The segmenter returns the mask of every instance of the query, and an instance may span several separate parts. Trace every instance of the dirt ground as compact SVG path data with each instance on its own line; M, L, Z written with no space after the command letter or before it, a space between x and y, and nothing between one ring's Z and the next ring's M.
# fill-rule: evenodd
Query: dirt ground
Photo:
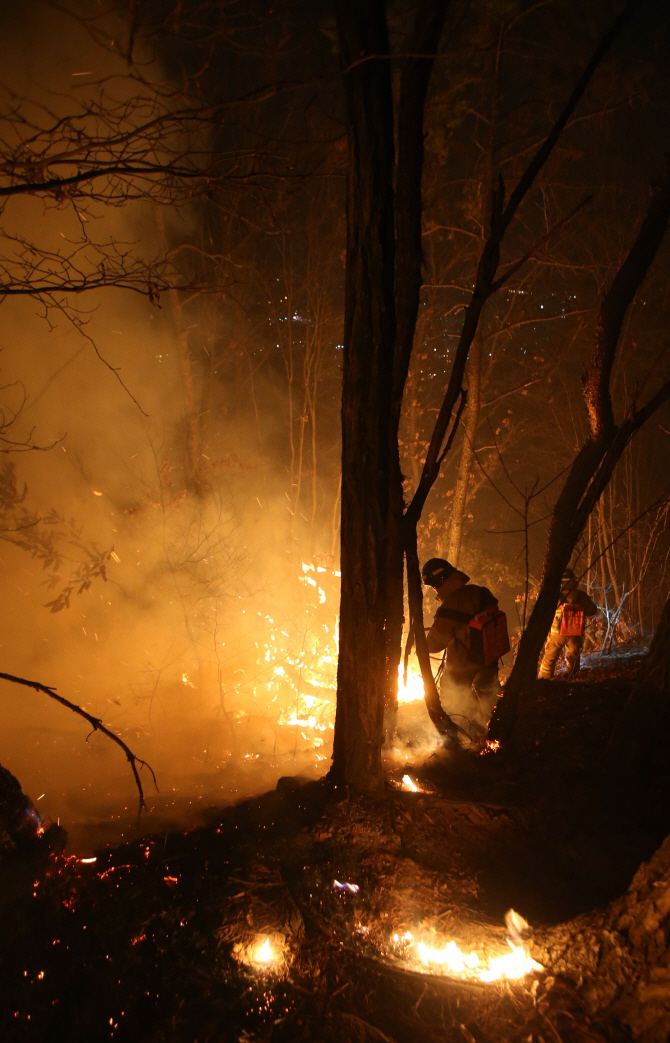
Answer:
M170 832L97 853L97 861L84 864L71 856L38 857L40 839L32 837L3 863L1 969L5 997L0 1018L0 1038L9 1041L95 1041L109 1039L162 1043L267 1042L278 1043L429 1043L433 1041L573 1043L634 1038L621 1016L608 1007L594 1014L563 954L560 972L551 966L551 939L558 926L603 909L626 891L639 864L650 857L670 830L670 811L663 785L650 792L605 774L600 763L610 730L640 666L639 655L596 663L575 682L540 682L526 696L518 751L441 750L422 762L391 766L386 791L377 801L350 798L325 784L284 778L273 792L230 808L212 811L209 824L186 833ZM532 924L529 950L546 968L517 981L483 982L450 978L408 958L402 935L455 942L465 951L507 951L504 914L512 907ZM265 938L277 957L271 964L247 962ZM420 791L401 789L403 774L409 774Z

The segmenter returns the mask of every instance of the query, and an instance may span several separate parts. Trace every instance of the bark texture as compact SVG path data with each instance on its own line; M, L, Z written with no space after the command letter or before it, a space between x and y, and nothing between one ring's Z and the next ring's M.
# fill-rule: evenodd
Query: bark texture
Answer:
M342 429L341 609L337 707L334 738L333 777L360 790L376 790L381 785L381 752L385 695L388 688L386 622L389 612L389 589L397 589L397 573L402 574L402 558L391 505L399 499L391 494L391 483L398 480L391 449L393 442L392 380L396 325L394 286L395 245L393 183L394 149L393 104L389 59L360 60L368 56L389 54L384 0L363 0L355 4L342 0L338 5L338 27L343 66L349 147Z
M347 199L347 255L342 416L342 582L338 684L332 776L360 791L379 789L382 782L381 762L384 710L392 720L397 694L397 680L403 620L403 497L398 444L398 426L416 324L421 284L421 184L423 165L423 114L433 61L443 27L447 0L422 0L416 14L415 29L401 75L397 115L398 158L394 158L394 111L385 0L340 1L337 16L344 76L349 148Z
M448 559L454 566L458 567L460 555L464 520L467 508L470 479L480 415L481 399L482 353L482 334L479 328L471 346L468 370L468 404L464 422L464 430L458 474L454 492L449 532Z

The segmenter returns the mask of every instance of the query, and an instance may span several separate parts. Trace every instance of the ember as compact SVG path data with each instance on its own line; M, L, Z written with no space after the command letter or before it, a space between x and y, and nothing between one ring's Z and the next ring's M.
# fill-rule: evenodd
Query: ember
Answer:
M402 778L402 785L403 789L413 792L420 792L420 789L408 774L405 774Z

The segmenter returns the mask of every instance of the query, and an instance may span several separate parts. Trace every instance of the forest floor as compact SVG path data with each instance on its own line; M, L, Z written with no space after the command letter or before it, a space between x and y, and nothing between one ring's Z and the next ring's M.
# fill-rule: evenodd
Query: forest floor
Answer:
M417 957L417 938L438 949L453 939L465 953L478 952L482 961L509 951L503 915L512 907L529 921L535 933L526 943L533 958L544 961L543 931L606 905L626 890L640 862L650 857L670 830L667 799L619 785L600 770L601 754L642 660L632 655L596 663L573 682L538 682L527 700L519 752L439 751L422 762L392 766L383 798L351 798L323 783L281 779L276 791L212 813L210 824L185 832L169 832L98 852L95 862L64 855L38 856L35 838L3 863L0 875L0 972L5 998L0 1016L0 1038L6 1041L89 1043L110 1039L148 1043L337 1043L463 1043L571 1043L630 1040L626 1027L610 1014L589 1017L577 981L549 965L516 981L483 982L472 970L454 978ZM410 774L419 792L402 789L402 775Z

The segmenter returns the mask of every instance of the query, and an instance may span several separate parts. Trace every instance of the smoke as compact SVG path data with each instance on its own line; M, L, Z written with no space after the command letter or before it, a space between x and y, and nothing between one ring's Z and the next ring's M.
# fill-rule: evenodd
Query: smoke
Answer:
M197 344L226 340L225 373L211 372L208 422L200 443L202 487L193 488L187 426L193 410L184 378L191 366L197 391L201 379L168 294L155 306L145 297L110 288L68 302L79 310L45 309L29 298L5 298L0 359L5 396L28 396L11 435L47 449L11 458L27 490L24 505L46 519L55 511L62 560L42 562L6 541L0 547L5 592L0 657L2 671L50 685L116 730L155 769L161 793L155 794L146 771L143 778L149 809L139 828L144 831L197 821L211 807L271 786L282 773L322 774L331 753L339 576L332 558L332 526L314 519L291 520L296 500L286 461L287 394L273 369L255 373L251 389L246 368L249 344L233 373L231 342L248 319L229 313L229 329L220 330L207 300L195 310ZM121 752L74 715L32 691L5 683L0 691L3 732L2 763L15 773L46 819L60 820L77 851L129 836L136 830L137 793ZM11 24L14 59L3 72L13 91L63 112L74 87L81 97L89 70L96 79L124 74L122 64L96 47L79 25L37 5ZM52 250L81 236L80 216L72 205L50 206L24 198L10 201L3 217L3 231ZM150 206L139 202L111 211L95 205L88 211L87 231L99 241L118 240L151 257L165 248L165 232ZM59 612L45 607L92 556L113 550L101 575ZM187 236L196 216L171 212L168 234ZM330 520L337 490L327 478L318 493ZM337 440L330 431L331 456L337 457Z

